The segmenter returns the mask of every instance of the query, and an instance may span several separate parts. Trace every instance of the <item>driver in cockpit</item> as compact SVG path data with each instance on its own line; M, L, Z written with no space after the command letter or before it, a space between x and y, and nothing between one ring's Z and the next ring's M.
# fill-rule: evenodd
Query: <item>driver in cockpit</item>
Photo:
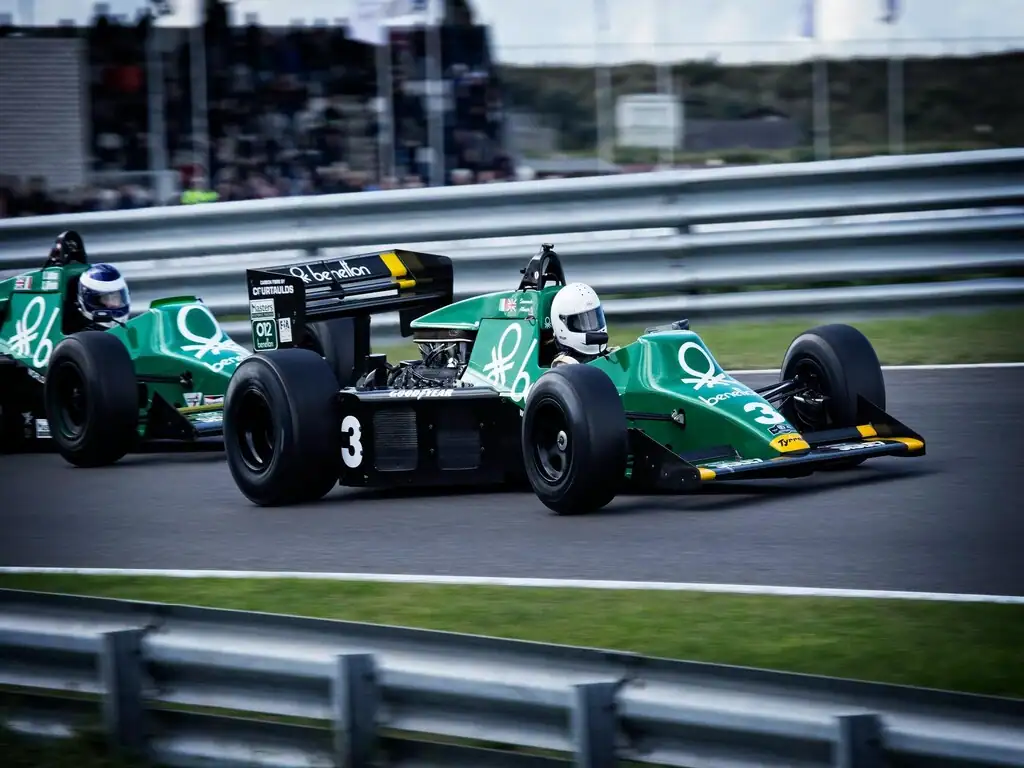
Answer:
M130 317L131 307L130 293L124 278L115 266L101 263L89 266L77 279L77 287L73 306L82 320L73 320L68 324L72 329L107 328L127 321ZM45 265L63 267L75 262L87 264L87 257L83 240L77 232L69 230L60 234L52 246ZM102 315L97 317L99 311Z
M596 292L587 284L578 282L568 284L561 288L552 300L550 314L554 338L559 350L552 363L552 367L564 364L588 362L604 352L607 347L607 343L595 344L587 344L587 334L596 332L607 333L607 323L600 299Z

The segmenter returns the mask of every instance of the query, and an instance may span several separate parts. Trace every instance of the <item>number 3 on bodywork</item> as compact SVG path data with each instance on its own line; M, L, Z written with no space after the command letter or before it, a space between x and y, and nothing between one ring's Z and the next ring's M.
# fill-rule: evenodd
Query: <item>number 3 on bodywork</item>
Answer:
M744 411L748 413L756 412L761 414L753 419L758 423L770 426L784 422L785 418L775 409L769 404L762 402L749 402L744 407Z

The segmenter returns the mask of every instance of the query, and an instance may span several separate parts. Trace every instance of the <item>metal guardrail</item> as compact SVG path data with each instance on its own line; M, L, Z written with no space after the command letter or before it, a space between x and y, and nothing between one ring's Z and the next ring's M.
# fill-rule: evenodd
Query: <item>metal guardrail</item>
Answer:
M631 654L367 624L0 589L0 717L9 729L52 739L100 723L115 748L138 751L162 765L363 766L567 766L609 768L624 760L646 765L815 766L877 768L892 760L908 765L1024 766L1024 701L646 657Z
M739 312L761 316L796 311L847 311L863 302L883 309L945 306L950 297L980 305L1024 300L1024 279L893 285L857 291L816 288L818 283L957 277L1020 269L1024 264L1024 148L640 174L626 176L335 195L19 219L0 221L0 270L36 267L57 232L74 227L84 235L91 259L122 264L140 308L168 293L197 293L223 318L245 314L244 267L312 258L312 252L341 257L373 247L418 247L430 241L446 241L456 265L456 297L503 289L518 281L518 271L542 240L554 240L571 278L589 281L599 292L641 297L609 301L608 312L616 321L674 319L680 313L701 319ZM661 227L671 235L565 243L567 236ZM774 285L802 286L804 291L745 291L689 296L699 290ZM836 223L836 217L897 214L931 216L916 220ZM530 237L529 245L485 245L487 238ZM760 222L760 228L720 231L723 227ZM959 212L960 218L936 218L938 212ZM1006 211L999 215L979 215L992 207ZM809 226L768 226L801 221ZM228 326L247 336L245 326Z

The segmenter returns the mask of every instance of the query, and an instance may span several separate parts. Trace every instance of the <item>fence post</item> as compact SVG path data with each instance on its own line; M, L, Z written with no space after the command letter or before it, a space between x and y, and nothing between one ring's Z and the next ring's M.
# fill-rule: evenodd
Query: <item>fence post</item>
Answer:
M100 674L104 692L102 704L104 725L112 750L138 754L143 753L147 740L143 691L144 667L142 653L142 641L145 633L144 629L126 629L103 633L100 661Z
M571 729L574 746L574 768L613 768L617 765L616 750L617 721L616 714L616 698L618 682L603 682L574 685L571 719Z
M837 719L837 735L833 763L836 768L881 768L885 765L884 754L883 725L877 714L840 715Z
M374 655L370 654L345 654L335 657L336 664L331 684L331 700L336 764L341 768L369 768L375 759L377 718L380 698Z

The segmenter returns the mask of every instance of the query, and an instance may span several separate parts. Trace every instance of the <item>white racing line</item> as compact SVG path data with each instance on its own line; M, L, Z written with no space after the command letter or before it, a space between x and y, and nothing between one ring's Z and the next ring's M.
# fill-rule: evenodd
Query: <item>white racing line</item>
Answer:
M1024 367L1024 361L1018 362L968 363L942 364L925 364L885 365L881 366L883 371L929 371L952 370L993 369L1019 368ZM749 369L745 370L731 370L727 372L731 375L780 375L780 369Z
M35 567L0 567L0 574L45 574L93 576L239 579L298 580L478 586L578 589L628 590L692 592L762 596L815 597L904 600L1024 605L1024 596L846 589L781 586L598 580L396 574L268 571L88 568Z

